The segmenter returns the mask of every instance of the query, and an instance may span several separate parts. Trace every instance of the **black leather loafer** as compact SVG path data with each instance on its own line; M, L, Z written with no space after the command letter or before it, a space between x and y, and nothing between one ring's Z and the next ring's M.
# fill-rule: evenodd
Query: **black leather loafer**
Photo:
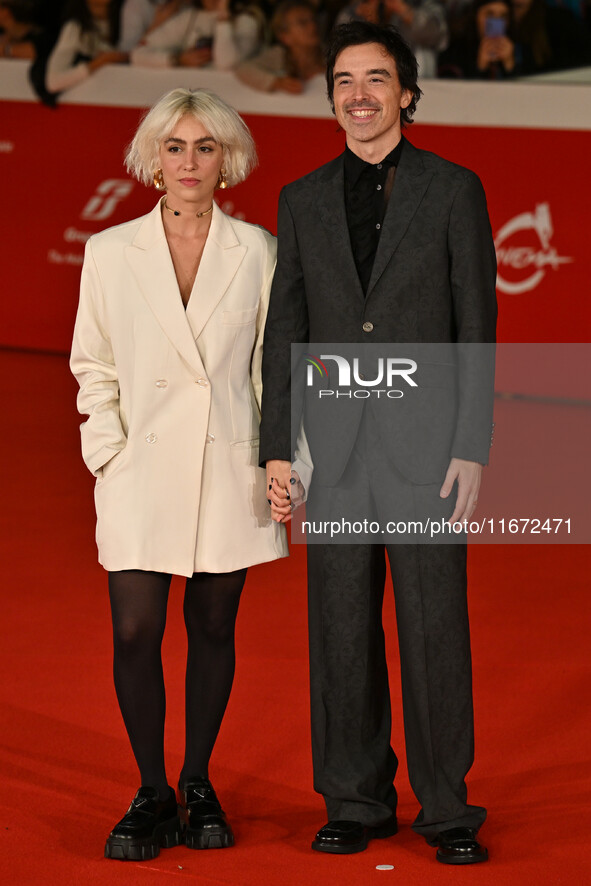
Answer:
M312 844L312 849L317 851L338 854L351 854L365 850L370 839L388 837L397 833L397 820L393 817L382 825L376 826L368 826L356 821L346 820L338 820L330 821L319 830Z
M466 827L457 827L440 832L437 836L437 843L438 847L436 857L439 862L450 864L471 864L486 861L488 857L488 850L477 842L475 829Z
M144 785L137 792L127 812L118 824L112 830L106 842L104 854L106 858L125 860L146 860L158 857L161 846L168 848L179 844L182 840L182 829L174 790L170 787L170 796L161 802L157 789Z
M187 813L187 826L185 837L187 847L191 849L227 848L235 844L233 833L210 782L206 777L193 777L180 789L185 802Z

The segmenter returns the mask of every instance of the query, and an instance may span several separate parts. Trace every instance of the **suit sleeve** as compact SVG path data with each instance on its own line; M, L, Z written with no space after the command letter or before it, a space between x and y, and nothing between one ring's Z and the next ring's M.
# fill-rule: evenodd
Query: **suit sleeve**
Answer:
M291 357L291 344L308 341L308 314L304 278L295 225L285 189L280 194L278 214L278 242L277 265L272 286L264 339L262 371L263 383L260 459L261 467L270 459L292 460Z
M251 361L251 380L258 409L261 411L263 386L262 379L262 365L265 328L269 305L270 293L276 262L276 240L267 234L263 234L265 241L265 259L263 273L264 280L260 297L256 323L256 338Z
M474 173L467 172L461 183L453 203L450 215L448 242L450 261L450 276L456 337L458 344L459 400L456 430L451 451L451 456L487 464L492 435L496 325L497 313L496 288L496 257L484 191L481 182Z
M78 412L89 416L81 426L82 455L87 466L96 477L101 477L103 466L127 444L126 436L120 420L119 403L119 382L107 326L103 294L100 278L93 255L91 239L86 246L81 282L80 298L75 327L70 362L70 367L80 386L77 401Z

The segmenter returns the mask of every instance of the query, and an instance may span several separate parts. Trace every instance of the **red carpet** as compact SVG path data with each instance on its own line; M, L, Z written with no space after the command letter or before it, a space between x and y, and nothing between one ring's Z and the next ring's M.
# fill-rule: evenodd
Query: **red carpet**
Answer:
M400 758L400 834L354 856L322 856L308 848L316 828L325 821L323 803L312 791L308 725L304 551L296 547L289 561L251 569L239 614L237 678L212 765L212 778L235 827L237 846L227 851L164 850L154 862L122 863L103 859L104 838L137 789L136 773L111 685L111 644L105 574L96 562L91 478L80 460L74 385L64 358L0 351L3 414L1 543L3 552L1 765L3 776L0 829L2 843L0 882L17 886L186 882L242 886L319 884L417 886L448 884L588 884L591 880L588 816L591 811L589 614L590 555L587 546L472 546L470 560L478 756L469 780L470 798L489 808L489 819L481 834L492 855L489 863L458 870L434 863L434 851L409 830L418 809L405 774L392 602L388 594L386 620L392 653L391 676L395 722L393 741ZM182 761L184 646L179 582L171 594L165 652L168 704L167 736L169 779L174 783ZM376 871L378 864L394 864L394 870Z

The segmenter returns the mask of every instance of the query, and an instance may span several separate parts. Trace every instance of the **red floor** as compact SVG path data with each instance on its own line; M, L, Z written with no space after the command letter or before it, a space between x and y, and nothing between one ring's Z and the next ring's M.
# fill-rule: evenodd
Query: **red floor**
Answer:
M119 863L102 858L104 838L137 789L134 766L117 709L110 674L110 635L105 575L96 562L91 480L79 458L75 389L64 358L1 352L3 431L0 437L2 475L1 544L3 552L1 761L3 778L0 827L2 843L1 884L108 884L184 882L238 886L328 884L347 886L371 884L529 884L581 886L591 882L591 850L587 817L591 811L589 614L590 553L587 546L472 546L470 561L478 756L469 781L470 798L489 807L489 819L481 834L491 853L490 863L458 870L434 863L434 851L409 830L418 809L405 775L391 595L385 615L392 652L391 677L395 723L393 743L400 755L400 834L354 856L321 856L308 847L324 817L323 802L312 792L308 728L304 551L297 547L288 562L251 569L239 616L237 680L212 763L212 778L235 827L237 846L227 851L193 852L181 846L148 863ZM167 744L170 781L174 782L181 764L184 645L178 582L171 597L165 651L168 698ZM395 865L393 870L375 870L379 864Z

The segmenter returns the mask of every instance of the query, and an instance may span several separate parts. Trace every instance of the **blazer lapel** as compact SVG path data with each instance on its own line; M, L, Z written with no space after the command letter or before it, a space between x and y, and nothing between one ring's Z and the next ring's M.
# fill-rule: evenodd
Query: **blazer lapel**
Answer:
M149 305L162 329L196 377L204 375L205 371L181 300L173 264L164 230L159 202L152 212L146 216L137 233L132 244L126 248L126 257L143 295Z
M367 292L368 297L382 275L406 232L426 192L433 175L426 171L419 151L409 142L405 141L385 217Z
M231 221L214 202L212 221L191 295L187 306L186 317L190 325L194 339L198 339L211 315L231 284L247 251L247 247L240 243Z
M342 292L348 292L352 289L362 303L365 299L352 252L345 207L344 182L344 155L340 155L327 168L322 185L318 190L317 201L319 215L326 229L334 249L334 253L331 260L335 268L339 268L347 283Z

